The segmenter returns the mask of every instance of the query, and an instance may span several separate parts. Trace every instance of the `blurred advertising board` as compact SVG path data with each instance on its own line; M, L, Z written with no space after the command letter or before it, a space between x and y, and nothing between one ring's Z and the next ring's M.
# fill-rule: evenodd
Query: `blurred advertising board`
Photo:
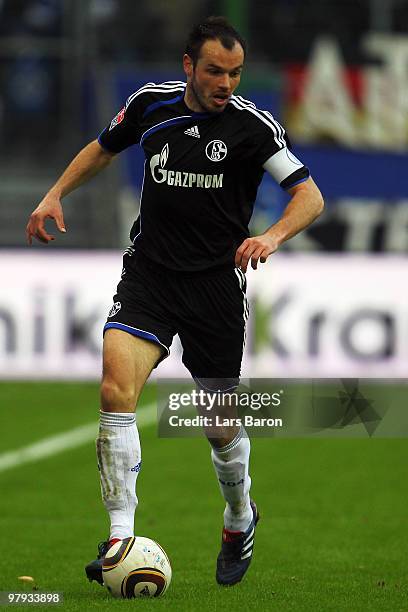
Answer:
M395 151L408 151L408 120L406 103L408 43L406 34L389 34L377 32L367 32L360 41L361 65L347 65L338 39L328 36L320 36L315 39L307 64L288 65L285 69L285 103L287 124L296 140L304 142L334 142L348 147Z
M408 296L403 280L406 272L406 258L402 256L276 254L258 270L248 272L248 294L251 308L243 368L243 376L260 377L362 377L405 378L408 372ZM0 256L2 291L0 295L0 379L99 379L101 374L102 327L107 316L121 271L121 252L59 252L47 251L3 251ZM177 339L173 343L170 357L161 364L154 376L189 376L180 360L181 348Z

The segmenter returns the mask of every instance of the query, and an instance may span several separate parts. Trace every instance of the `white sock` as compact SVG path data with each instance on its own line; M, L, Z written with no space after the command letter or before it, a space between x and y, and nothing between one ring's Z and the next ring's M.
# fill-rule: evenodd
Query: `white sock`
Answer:
M109 539L116 538L122 539L134 535L134 514L138 502L136 494L136 481L141 465L141 450L139 436L134 413L121 413L105 412L100 410L100 422L99 435L96 441L98 464L100 475L102 498L105 506L109 514L111 523Z
M227 445L219 449L212 448L211 456L218 479L222 495L226 502L226 507L224 513L224 524L225 528L231 531L246 531L251 523L253 517L253 513L250 504L249 489L250 491L251 481L248 471L249 467L250 445L250 441L246 433L242 426L236 437Z

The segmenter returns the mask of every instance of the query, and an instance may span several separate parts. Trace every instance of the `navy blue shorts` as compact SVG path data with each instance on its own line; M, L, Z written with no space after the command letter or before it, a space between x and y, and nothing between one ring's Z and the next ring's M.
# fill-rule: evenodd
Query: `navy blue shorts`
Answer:
M123 271L104 330L115 328L157 343L163 348L162 360L168 355L174 335L178 333L183 349L182 361L195 379L239 379L245 336L245 326L248 314L245 275L238 269L231 267L201 272L175 272L155 263L130 246L123 256Z

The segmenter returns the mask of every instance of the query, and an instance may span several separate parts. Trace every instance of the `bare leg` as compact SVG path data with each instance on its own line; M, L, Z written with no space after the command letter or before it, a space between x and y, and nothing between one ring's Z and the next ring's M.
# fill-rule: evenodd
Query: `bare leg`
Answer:
M204 427L204 431L208 440L213 448L222 448L229 444L237 435L240 430L240 427L234 423L234 419L237 419L238 413L235 405L229 406L230 405L223 406L221 402L216 402L211 412L212 418L218 417L220 423L226 422L226 424L218 425L212 425L208 427ZM199 413L204 416L208 415L208 413L204 407L199 407Z
M152 370L161 356L164 349L159 345L144 339L116 329L108 329L104 335L103 356L103 375L101 387L101 409L106 412L134 412L142 389Z
M110 539L118 538L122 539L133 535L134 527L134 515L138 500L136 494L136 480L141 467L141 452L139 436L134 413L141 391L153 368L162 354L163 348L159 345L116 329L108 329L105 334L103 356L103 376L101 388L101 406L99 434L97 440L97 454L100 473L102 498L110 517Z

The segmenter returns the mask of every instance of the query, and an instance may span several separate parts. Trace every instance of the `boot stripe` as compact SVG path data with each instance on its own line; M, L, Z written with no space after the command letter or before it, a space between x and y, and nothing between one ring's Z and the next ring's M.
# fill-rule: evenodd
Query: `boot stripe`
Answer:
M241 556L241 560L243 560L252 556L252 549L249 551L245 554L246 555Z
M244 541L244 545L253 537L254 531L254 527L252 527L252 529L250 533Z
M245 552L247 549L252 547L253 545L253 540L250 541L250 542L244 545L241 552Z

